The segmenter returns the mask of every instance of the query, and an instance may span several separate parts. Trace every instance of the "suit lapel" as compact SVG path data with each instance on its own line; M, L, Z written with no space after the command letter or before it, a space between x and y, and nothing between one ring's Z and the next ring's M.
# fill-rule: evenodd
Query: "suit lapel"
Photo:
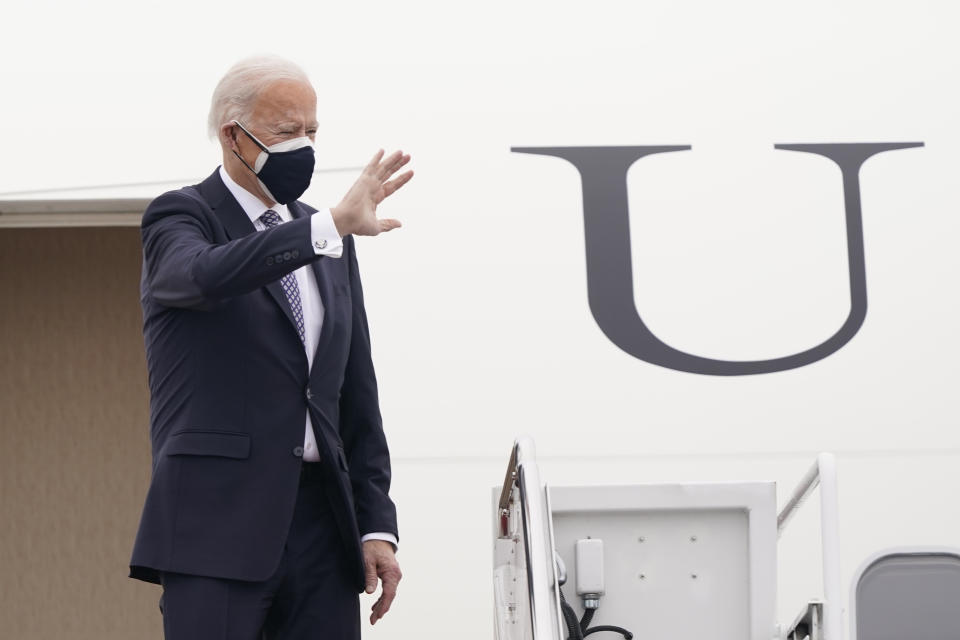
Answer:
M225 186L217 170L200 185L200 191L223 224L228 236L232 239L240 239L257 231L247 214ZM277 280L265 286L268 292L289 320L294 331L299 336L296 322L291 307L282 287L281 282Z
M324 319L318 340L313 362L317 361L316 355L323 351L333 331L333 314L335 310L334 297L332 289L331 276L327 269L328 260L322 259L313 261L311 265L317 284L324 311ZM302 208L298 201L287 205L294 219L310 215L310 213Z

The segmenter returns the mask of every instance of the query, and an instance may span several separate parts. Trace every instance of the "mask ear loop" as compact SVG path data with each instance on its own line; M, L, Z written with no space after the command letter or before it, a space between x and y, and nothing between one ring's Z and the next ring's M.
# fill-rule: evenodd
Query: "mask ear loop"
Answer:
M268 149L240 123L236 120L231 121L242 130L261 150L269 155L270 153ZM254 175L258 175L256 171L250 166L236 150L231 150L234 154Z

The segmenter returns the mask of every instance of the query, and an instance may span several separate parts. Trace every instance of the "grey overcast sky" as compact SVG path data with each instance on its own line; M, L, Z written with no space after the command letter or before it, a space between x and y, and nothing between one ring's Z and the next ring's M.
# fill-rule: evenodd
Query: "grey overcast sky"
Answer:
M424 93L444 95L459 88L454 75L488 59L504 17L487 4L479 15L454 3L342 2L211 2L163 1L24 2L15 0L4 4L4 33L0 43L0 80L4 89L0 134L5 152L0 159L0 192L105 184L190 179L205 176L219 160L215 144L206 140L205 119L211 90L223 72L235 61L251 54L274 53L293 59L307 70L319 92L321 125L318 163L320 167L357 166L379 147L403 144L397 121L431 118L422 108Z

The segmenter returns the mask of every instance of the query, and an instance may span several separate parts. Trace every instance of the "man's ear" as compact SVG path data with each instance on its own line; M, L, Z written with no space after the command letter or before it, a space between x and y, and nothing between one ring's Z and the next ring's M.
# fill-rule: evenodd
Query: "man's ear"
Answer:
M239 153L239 149L236 136L236 125L231 122L221 125L220 134L221 143L225 149Z

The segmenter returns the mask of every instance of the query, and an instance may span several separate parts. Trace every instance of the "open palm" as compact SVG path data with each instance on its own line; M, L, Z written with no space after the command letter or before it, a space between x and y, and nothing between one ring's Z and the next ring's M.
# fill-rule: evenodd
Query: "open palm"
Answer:
M384 150L379 150L365 168L339 204L331 210L337 229L341 236L351 234L373 236L402 226L398 219L377 219L376 210L378 205L409 181L413 175L413 171L407 171L392 179L391 178L397 171L409 162L410 157L397 150L384 159Z

